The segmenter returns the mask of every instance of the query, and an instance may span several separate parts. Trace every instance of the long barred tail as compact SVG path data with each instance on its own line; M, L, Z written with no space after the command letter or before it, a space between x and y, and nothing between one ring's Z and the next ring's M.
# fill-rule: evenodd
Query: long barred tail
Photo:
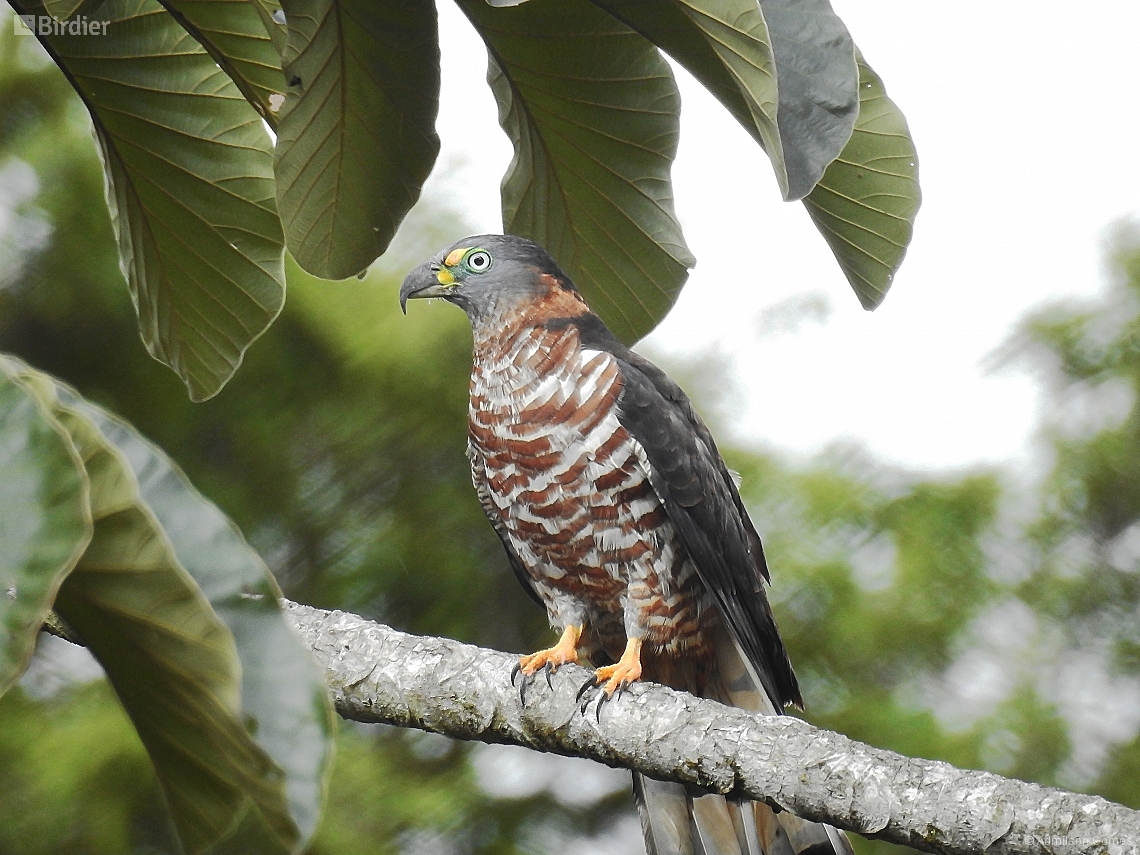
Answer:
M786 812L776 813L763 803L731 800L719 795L695 792L680 784L656 781L634 772L634 794L640 815L648 855L854 855L844 832L823 824L804 821Z
M844 833L828 825L805 821L785 811L777 813L766 804L728 799L679 784L658 781L633 773L634 796L640 816L648 855L853 855L853 850ZM767 714L776 714L776 710L748 667L741 653L725 632L717 651L718 678L706 685L704 695L730 705Z

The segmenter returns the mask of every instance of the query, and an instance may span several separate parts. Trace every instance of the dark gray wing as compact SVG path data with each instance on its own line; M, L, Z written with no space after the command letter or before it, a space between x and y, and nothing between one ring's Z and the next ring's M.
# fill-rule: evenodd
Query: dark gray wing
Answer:
M515 551L498 510L489 492L485 475L485 466L482 456L469 440L467 451L467 455L471 463L472 479L482 510L501 541L513 572L533 600L540 605L544 605L534 586L534 583Z
M595 315L585 315L568 321L579 328L584 346L609 352L617 358L624 386L618 402L618 420L643 448L650 464L650 482L693 559L702 582L712 594L721 613L778 709L790 702L803 706L797 683L762 586L769 577L760 540L712 436L681 389L659 368L622 345Z

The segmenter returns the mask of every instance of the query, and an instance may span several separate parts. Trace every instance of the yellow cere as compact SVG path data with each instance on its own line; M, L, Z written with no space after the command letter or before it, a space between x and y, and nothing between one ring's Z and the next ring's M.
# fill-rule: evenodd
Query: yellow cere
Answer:
M455 283L455 280L452 274L447 269L441 269L437 274L437 281L442 285L450 285Z
M460 248L452 251L444 260L444 266L451 267L458 265L470 248Z

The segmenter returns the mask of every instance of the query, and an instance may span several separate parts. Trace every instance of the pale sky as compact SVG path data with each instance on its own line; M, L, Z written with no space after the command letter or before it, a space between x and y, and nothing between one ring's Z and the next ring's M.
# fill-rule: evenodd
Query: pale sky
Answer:
M1105 0L1084 5L966 0L833 0L836 10L908 119L919 153L923 201L911 249L882 308L865 313L800 203L782 203L765 156L710 95L678 71L683 102L680 151L673 173L678 214L698 263L676 307L645 344L673 364L711 350L726 359L738 397L730 426L737 438L808 454L839 438L861 442L880 458L916 467L944 469L1022 457L1038 417L1037 384L1017 371L990 372L984 362L1028 309L1048 299L1094 295L1104 281L1101 246L1112 222L1140 213L1140 2ZM453 3L440 5L444 68L440 129L444 163L460 164L444 182L480 230L501 231L498 184L512 154L484 80L486 51ZM790 331L782 321L797 304L815 307L814 317Z

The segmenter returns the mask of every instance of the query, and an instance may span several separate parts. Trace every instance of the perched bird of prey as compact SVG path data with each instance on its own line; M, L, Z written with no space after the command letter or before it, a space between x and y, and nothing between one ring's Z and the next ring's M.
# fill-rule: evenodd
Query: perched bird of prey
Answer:
M472 323L474 346L470 391L468 454L478 498L519 579L543 607L561 637L556 645L520 659L524 680L574 661L597 666L598 703L633 681L647 679L732 705L774 715L802 698L763 589L769 578L761 542L710 433L683 392L664 372L617 340L545 250L516 236L480 235L459 241L407 275L399 299L440 297L462 308ZM634 774L634 790L650 855L851 855L850 845L841 831L751 802L741 802Z

